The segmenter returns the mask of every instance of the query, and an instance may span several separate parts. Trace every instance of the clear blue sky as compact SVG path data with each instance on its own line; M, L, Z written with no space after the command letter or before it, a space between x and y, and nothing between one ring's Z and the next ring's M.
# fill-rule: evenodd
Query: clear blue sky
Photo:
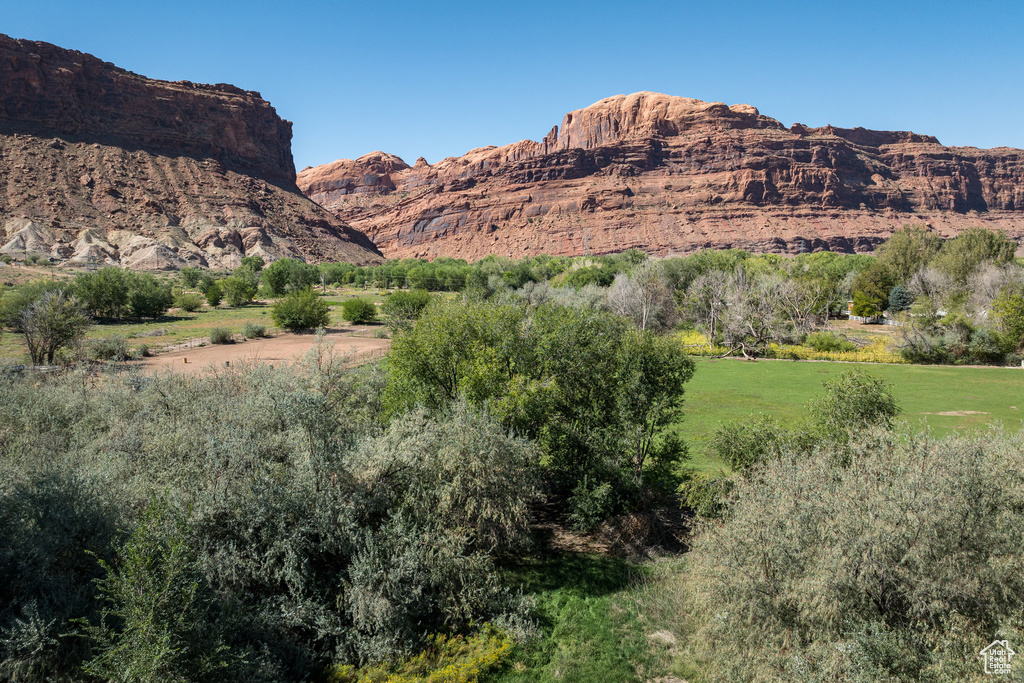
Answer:
M152 78L230 83L261 92L294 127L293 151L297 169L379 149L400 155L411 164L419 155L431 162L480 146L541 138L567 112L614 94L648 90L732 104L744 102L785 123L908 130L936 135L943 144L1024 147L1024 1L783 2L730 0L682 2L527 1L419 2L197 2L0 0L0 32L80 50Z

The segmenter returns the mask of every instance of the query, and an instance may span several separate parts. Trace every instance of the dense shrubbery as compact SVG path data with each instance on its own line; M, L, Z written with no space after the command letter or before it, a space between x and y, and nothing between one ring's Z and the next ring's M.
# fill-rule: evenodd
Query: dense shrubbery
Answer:
M472 643L479 624L490 622L503 633L523 637L531 628L524 602L500 586L493 558L522 546L528 521L527 504L537 493L537 448L477 409L458 401L435 416L416 411L384 425L375 406L379 383L374 367L342 371L345 361L319 346L299 371L260 368L200 377L143 378L133 374L91 377L78 371L30 380L0 373L0 606L0 678L19 680L84 681L91 675L110 680L275 681L317 678L332 664L376 665L444 645L434 634L464 634Z
M400 291L390 294L381 307L381 311L387 318L389 327L394 331L407 328L413 324L431 300L431 295L425 290L412 290L410 291Z
M619 317L590 310L545 304L535 308L513 303L436 300L429 305L413 328L396 336L388 362L389 380L384 396L387 409L397 414L420 404L436 411L460 396L488 409L509 427L538 440L551 472L571 498L579 526L588 526L618 511L639 506L657 486L662 473L684 454L684 447L666 436L664 428L680 415L684 383L692 376L694 364L673 340L633 329Z
M694 542L685 571L670 579L655 601L678 605L678 614L671 618L685 639L686 668L708 681L825 680L960 681L976 678L980 672L976 653L995 638L1022 639L1024 520L1019 502L1024 496L1024 439L996 431L970 439L901 438L887 431L864 431L845 444L823 446L810 453L786 450L751 476L737 480L725 519L704 525Z

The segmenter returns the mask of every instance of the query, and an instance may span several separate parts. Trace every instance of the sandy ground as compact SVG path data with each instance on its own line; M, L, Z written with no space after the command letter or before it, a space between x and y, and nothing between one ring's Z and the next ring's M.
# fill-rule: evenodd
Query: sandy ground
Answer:
M185 373L196 374L214 368L223 368L227 362L231 365L248 362L276 364L289 364L300 360L316 342L316 335L284 333L271 338L246 341L223 345L212 345L178 350L131 362L130 364L145 371ZM351 330L330 332L324 337L333 343L336 353L352 353L357 360L366 360L382 357L390 347L390 340L375 338L351 336Z

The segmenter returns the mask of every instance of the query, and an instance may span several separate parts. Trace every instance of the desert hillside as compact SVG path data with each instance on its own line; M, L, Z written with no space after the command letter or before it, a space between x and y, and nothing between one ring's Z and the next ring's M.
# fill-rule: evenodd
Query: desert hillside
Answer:
M0 252L13 255L40 254L68 263L99 262L153 270L187 266L234 267L244 255L296 256L311 260L343 260L366 263L381 259L370 240L298 193L294 183L290 122L284 121L259 94L223 84L208 85L147 79L81 52L0 35Z

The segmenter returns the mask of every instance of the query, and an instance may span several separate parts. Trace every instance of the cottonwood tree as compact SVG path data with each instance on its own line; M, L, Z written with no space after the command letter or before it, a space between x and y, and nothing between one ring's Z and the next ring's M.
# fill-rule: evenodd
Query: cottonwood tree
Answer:
M748 358L763 355L771 342L781 343L794 335L793 320L785 311L783 290L789 285L777 274L763 274L748 278L740 274L735 279L728 303L727 312L722 322L722 343L733 353L741 353Z
M621 273L616 275L608 293L608 304L611 311L624 317L632 319L639 329L662 329L670 325L674 307L671 293L666 285L659 265L651 261L647 261L637 267L629 274Z
M733 284L733 276L721 270L712 270L696 277L687 291L682 307L687 318L696 324L706 334L709 344L713 344L718 335L722 318L726 314L727 306Z
M26 340L31 360L34 365L53 364L55 354L58 350L83 337L91 322L83 307L76 297L60 291L54 291L45 293L22 314L21 328Z

